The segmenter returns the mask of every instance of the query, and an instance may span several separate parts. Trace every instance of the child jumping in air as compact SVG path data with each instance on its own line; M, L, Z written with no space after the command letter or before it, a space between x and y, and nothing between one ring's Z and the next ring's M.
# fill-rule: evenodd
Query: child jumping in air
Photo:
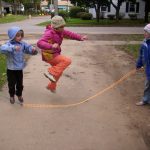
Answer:
M23 70L25 66L25 61L24 56L25 52L27 54L35 55L38 53L36 49L32 46L28 44L23 41L22 40L24 36L24 32L21 28L17 27L12 27L8 30L8 34L9 40L5 44L1 45L0 50L1 53L6 55L7 61L7 76L8 84L10 99L10 103L13 104L15 103L15 94L16 94L20 103L23 103L24 101L22 96L23 86Z
M52 92L56 92L57 83L64 70L71 64L71 59L65 56L61 55L61 45L64 37L65 38L72 39L82 41L88 38L86 36L82 36L79 34L74 33L66 30L64 28L66 23L65 23L64 19L60 16L54 16L51 20L51 25L47 26L45 32L43 36L39 41L38 39L37 45L42 51L42 60L50 64L52 66L48 68L48 69L44 74L50 81L47 87L47 89L51 91Z
M143 67L145 67L145 71L146 77L145 85L144 94L141 100L142 101L137 102L136 105L138 106L147 105L145 104L150 104L150 24L149 24L145 26L144 29L144 36L145 38L141 46L139 54L139 57L137 61L136 66L137 70L138 70Z

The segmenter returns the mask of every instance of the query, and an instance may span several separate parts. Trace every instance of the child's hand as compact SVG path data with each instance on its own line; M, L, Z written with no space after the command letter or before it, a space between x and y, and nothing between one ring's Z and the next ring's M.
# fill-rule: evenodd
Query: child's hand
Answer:
M53 49L56 49L60 47L58 43L54 43L52 46Z
M142 68L136 68L137 71L140 72L144 71L144 67L140 67Z
M88 39L86 35L85 35L81 37L82 42L83 41Z
M32 53L33 55L37 55L38 52L35 47L32 47Z
M15 46L15 50L18 51L22 48L19 46Z

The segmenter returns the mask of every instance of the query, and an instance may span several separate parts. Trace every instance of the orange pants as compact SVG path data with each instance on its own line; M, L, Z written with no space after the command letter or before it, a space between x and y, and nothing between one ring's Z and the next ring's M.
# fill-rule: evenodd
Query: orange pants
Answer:
M55 57L50 61L48 63L52 66L48 68L48 72L53 75L56 80L56 82L51 82L48 84L48 88L52 90L56 90L57 83L64 70L71 64L71 59L62 55L59 55Z

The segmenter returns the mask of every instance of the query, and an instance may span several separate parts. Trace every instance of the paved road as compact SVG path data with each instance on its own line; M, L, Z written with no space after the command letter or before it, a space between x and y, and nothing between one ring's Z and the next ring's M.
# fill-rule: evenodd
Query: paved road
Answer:
M80 33L97 34L142 34L143 32L143 28L141 27L66 27L73 31ZM49 20L51 18L48 16L44 16L40 17L33 17L32 19L28 19L23 21L11 23L4 24L0 24L0 33L2 34L6 34L9 27L10 28L12 26L19 26L24 29L25 33L28 34L33 34L37 33L38 34L42 34L44 29L44 27L42 26L36 26L36 24Z

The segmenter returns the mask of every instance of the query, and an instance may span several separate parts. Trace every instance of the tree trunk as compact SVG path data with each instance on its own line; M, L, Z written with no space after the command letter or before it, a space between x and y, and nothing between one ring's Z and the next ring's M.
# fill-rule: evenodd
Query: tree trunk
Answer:
M58 15L58 0L54 0L55 13L55 15Z
M96 15L96 19L99 24L100 16L100 5L96 6L98 7L95 6Z
M14 14L17 15L17 2L18 1L14 0Z
M149 21L148 19L149 15L148 17L149 11L149 5L148 0L146 0L145 3L145 18L144 19L145 23L148 23Z
M117 7L116 10L116 20L119 20L119 17L120 7Z
M99 24L100 15L100 12L97 8L96 13L96 19Z
M2 0L0 0L0 17L2 18L3 17L2 6Z

